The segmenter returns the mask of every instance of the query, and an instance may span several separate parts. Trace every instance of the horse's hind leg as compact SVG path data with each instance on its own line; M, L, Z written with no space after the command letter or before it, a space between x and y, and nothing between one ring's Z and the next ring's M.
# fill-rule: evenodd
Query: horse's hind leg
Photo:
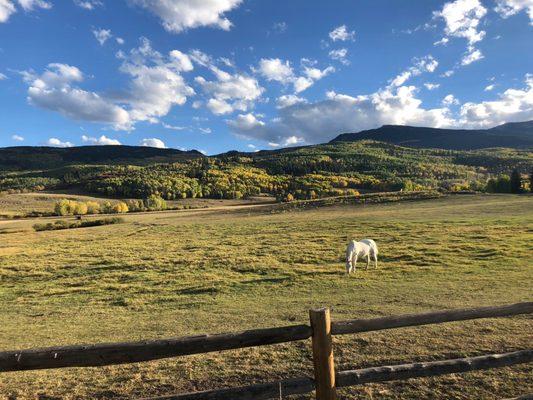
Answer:
M368 270L370 263L370 253L368 253L367 256L367 261L366 270Z
M375 269L378 269L378 257L376 253L373 254L373 255L375 263Z

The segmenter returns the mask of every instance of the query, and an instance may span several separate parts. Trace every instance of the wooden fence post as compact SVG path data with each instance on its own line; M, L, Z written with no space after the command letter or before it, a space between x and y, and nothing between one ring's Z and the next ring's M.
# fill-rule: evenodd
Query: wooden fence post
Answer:
M336 400L335 371L332 346L331 325L330 312L328 308L321 308L323 309L311 310L309 311L312 330L312 343L315 383L316 389L316 400Z

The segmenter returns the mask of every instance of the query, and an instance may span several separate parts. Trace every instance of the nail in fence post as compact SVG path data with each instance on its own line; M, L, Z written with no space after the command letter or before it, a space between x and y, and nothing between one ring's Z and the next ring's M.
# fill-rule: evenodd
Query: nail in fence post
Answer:
M323 308L309 311L311 326L313 331L312 342L315 381L316 389L316 400L336 400L335 371L332 346L331 325L330 312L328 308Z

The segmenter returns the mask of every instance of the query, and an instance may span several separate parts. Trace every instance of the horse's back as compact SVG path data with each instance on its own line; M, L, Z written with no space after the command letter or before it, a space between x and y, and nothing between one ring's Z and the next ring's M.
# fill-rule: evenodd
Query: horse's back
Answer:
M374 240L370 239L364 239L359 242L367 244L371 249L374 254L378 254L378 249L377 245Z

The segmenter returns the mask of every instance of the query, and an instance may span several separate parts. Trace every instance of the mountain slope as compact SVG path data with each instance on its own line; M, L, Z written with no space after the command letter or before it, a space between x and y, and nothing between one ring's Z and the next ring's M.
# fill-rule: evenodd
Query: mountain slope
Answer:
M162 149L149 147L129 146L86 146L65 148L43 147L33 147L27 146L0 148L0 169L16 170L23 169L33 169L63 167L68 165L87 164L140 165L146 165L158 163L168 163L193 159L203 157L201 153L195 150L189 151L182 151L175 149Z
M351 142L361 140L373 140L386 142L404 146L420 148L436 148L460 150L466 150L499 147L519 148L523 149L533 147L533 121L505 124L489 129L472 130L462 129L446 129L392 125L385 125L376 129L367 130L356 133L349 133L341 134L329 143L342 142Z

